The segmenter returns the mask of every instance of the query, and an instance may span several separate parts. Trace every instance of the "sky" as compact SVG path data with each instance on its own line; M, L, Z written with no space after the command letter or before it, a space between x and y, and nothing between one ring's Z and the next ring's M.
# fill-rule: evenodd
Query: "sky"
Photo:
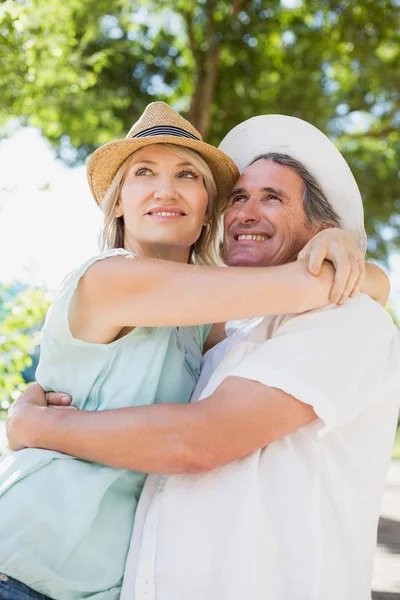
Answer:
M0 142L0 282L17 282L30 283L54 290L69 272L98 252L98 238L102 221L102 214L92 197L87 182L84 166L71 169L55 158L53 149L35 128L19 128L8 138ZM391 301L396 313L400 317L400 253L390 259L392 288Z
M17 131L9 138L0 143L0 281L5 282L20 280L54 289L65 275L98 251L98 237L102 220L102 215L91 195L86 179L84 166L72 169L55 159L53 150L36 129L28 127Z

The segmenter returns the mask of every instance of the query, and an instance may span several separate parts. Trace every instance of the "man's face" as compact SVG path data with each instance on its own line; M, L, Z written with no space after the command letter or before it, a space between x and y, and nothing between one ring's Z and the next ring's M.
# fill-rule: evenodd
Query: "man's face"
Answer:
M224 249L226 261L229 266L273 266L295 261L299 252L320 228L307 226L307 221L303 206L303 194L304 184L302 178L289 167L277 164L269 159L261 159L249 167L239 178L231 195L224 217Z

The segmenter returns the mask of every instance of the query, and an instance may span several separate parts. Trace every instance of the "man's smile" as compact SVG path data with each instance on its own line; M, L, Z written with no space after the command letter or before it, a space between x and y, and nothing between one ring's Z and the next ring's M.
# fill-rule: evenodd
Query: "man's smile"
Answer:
M243 228L238 228L231 232L230 237L236 242L254 242L261 243L267 241L273 237L273 231L266 232L265 229L258 228L256 229Z
M263 242L271 238L265 234L239 234L234 236L235 241L250 241Z

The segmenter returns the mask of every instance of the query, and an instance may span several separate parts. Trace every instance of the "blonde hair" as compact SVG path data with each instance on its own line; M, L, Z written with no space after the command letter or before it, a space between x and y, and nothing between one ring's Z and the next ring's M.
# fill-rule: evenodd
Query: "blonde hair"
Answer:
M210 168L205 159L194 150L182 146L166 143L161 145L180 157L191 162L202 177L208 194L208 205L207 209L208 225L204 227L198 239L193 245L190 253L189 262L193 264L213 265L220 264L219 248L221 233L220 205L217 199L217 188ZM101 204L104 215L104 223L100 238L101 250L124 247L124 217L115 217L115 209L120 198L122 188L133 157L135 153L132 153L120 166Z

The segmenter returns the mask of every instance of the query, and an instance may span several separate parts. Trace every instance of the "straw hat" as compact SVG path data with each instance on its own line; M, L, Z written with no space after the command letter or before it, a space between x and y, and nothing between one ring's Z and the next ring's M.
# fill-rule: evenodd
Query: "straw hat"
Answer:
M360 249L365 253L367 241L364 225L363 205L359 189L349 166L339 151L326 135L309 123L298 118L277 114L275 115L262 115L251 118L238 125L229 132L222 141L219 147L234 160L241 173L245 170L254 159L263 154L272 152L286 154L301 162L318 181L331 205L340 217L342 228L351 235Z
M151 144L169 143L189 148L198 152L208 164L214 177L217 189L219 202L223 203L228 197L239 174L238 170L234 162L222 151L202 141L200 133L186 120L164 102L155 102L148 105L140 118L132 127L125 139L119 139L105 144L95 151L88 161L87 168L87 174L90 188L95 199L98 204L102 203L103 198L119 168L126 158L138 149Z

